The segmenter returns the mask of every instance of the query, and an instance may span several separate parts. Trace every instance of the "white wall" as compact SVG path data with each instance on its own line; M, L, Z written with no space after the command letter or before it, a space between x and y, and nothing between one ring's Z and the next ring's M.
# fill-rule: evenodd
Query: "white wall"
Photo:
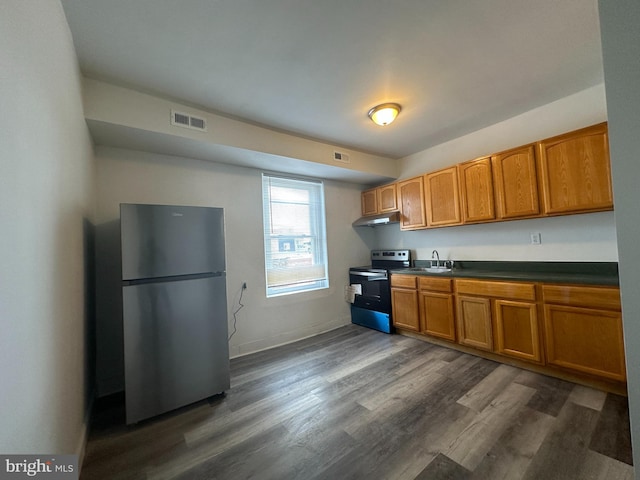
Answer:
M379 248L409 248L416 259L430 259L433 250L437 249L441 259L466 260L543 261L573 261L614 262L618 261L616 241L614 213L610 212L597 213L493 223L482 225L470 225L405 232L400 232L398 226L377 227L377 241ZM540 233L542 241L541 245L531 245L530 240L530 233Z
M400 232L397 225L376 227L376 247L381 248L408 248L413 250L414 258L429 259L433 249L437 249L442 258L462 260L559 261L601 261L614 262L618 260L614 214L610 212L597 213L443 228L405 232ZM470 134L412 155L401 160L401 178L407 178L508 149L566 132L605 121L607 117L603 84L599 85ZM541 233L542 245L530 245L530 233Z
M87 304L91 273L87 259L90 229L85 222L93 218L93 161L91 145L82 111L81 80L70 32L59 1L7 0L0 3L0 168L0 412L2 423L0 431L0 453L80 453L84 445L85 419L89 395L87 325L91 305Z
M276 171L362 183L390 181L398 175L397 163L390 158L366 153L278 131L229 118L145 93L91 79L84 79L84 97L85 115L96 143L122 148L212 161L254 168L269 168ZM208 127L206 132L170 125L171 109L204 118ZM334 150L349 156L349 161L345 163L334 159Z
M367 235L360 237L351 226L351 222L360 215L360 186L346 183L326 181L325 187L330 283L330 289L266 299L265 292L262 211L261 172L258 170L179 157L174 157L99 146L96 150L98 170L98 227L118 219L120 203L172 204L221 207L225 209L227 260L228 302L230 332L233 327L232 312L237 308L242 282L248 282L242 301L245 306L238 314L237 331L230 343L231 356L237 356L316 334L345 324L350 321L349 305L345 302L343 290L348 281L348 266L368 263ZM119 321L113 318L104 321Z
M530 143L563 133L602 122L607 120L604 86L601 84L590 88L472 133L411 155L401 160L401 171L400 178L408 178L445 167Z
M614 2L599 0L599 7L607 102L609 112L610 146L613 170L613 186L616 209L616 223L620 261L619 265L627 368L629 406L636 478L640 478L640 321L640 219L640 196L638 192L640 139L640 59L640 3L636 0L622 0Z

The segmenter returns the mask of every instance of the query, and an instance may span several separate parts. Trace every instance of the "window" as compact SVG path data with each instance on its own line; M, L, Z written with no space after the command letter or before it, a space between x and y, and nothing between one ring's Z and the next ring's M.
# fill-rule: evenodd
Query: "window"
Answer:
M267 297L312 290L328 287L324 199L323 182L286 178L264 174L262 178L263 190L263 210L265 261L267 282Z

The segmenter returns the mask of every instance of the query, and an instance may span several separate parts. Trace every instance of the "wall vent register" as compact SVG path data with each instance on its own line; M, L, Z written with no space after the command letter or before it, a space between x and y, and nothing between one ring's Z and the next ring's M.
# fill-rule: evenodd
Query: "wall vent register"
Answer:
M182 112L171 110L171 125L183 127L206 132L207 130L206 120L204 118L198 117Z

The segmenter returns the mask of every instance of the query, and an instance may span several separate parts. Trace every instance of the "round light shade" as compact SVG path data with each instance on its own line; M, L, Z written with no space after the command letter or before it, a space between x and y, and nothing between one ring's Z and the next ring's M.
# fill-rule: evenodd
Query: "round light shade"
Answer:
M378 125L383 126L387 125L393 122L401 109L400 105L395 103L386 103L377 106L371 109L368 114L372 121Z

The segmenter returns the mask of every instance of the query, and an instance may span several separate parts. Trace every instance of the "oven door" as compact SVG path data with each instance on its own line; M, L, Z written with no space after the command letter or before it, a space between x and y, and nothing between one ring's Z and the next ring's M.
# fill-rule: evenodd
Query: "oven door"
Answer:
M361 295L355 295L353 306L384 313L390 313L391 309L390 288L388 276L385 270L358 271L350 270L349 275L351 285L357 284L361 285L362 292Z

